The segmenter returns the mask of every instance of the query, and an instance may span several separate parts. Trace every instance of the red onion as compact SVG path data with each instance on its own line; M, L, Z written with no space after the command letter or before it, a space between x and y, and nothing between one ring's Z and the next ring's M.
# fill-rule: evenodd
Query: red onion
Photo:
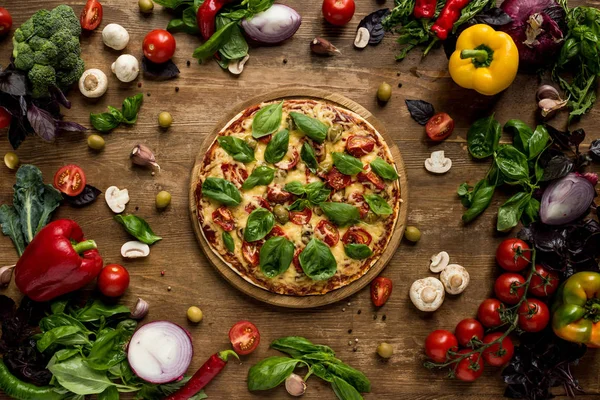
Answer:
M540 208L540 218L543 223L550 225L561 225L569 223L584 215L588 210L593 201L595 194L594 186L585 178L571 173L553 182L547 187L542 196Z
M136 331L129 342L127 358L134 373L143 380L153 383L160 384L170 382L182 377L191 363L193 351L190 335L186 330L175 324L167 321L157 321L144 325Z
M266 44L275 44L283 42L294 35L301 25L301 17L293 8L280 4L275 4L267 10L257 14L251 18L242 20L242 26L247 36L251 39L259 43Z

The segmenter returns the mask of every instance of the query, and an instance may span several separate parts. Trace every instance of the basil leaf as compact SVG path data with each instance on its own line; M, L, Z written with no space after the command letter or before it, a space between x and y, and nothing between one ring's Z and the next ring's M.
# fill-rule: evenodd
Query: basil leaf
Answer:
M237 60L243 58L248 54L249 46L242 33L239 25L234 25L230 31L228 40L224 44L219 50L219 52L224 59L231 60ZM216 28L218 29L232 21L231 19L225 17L221 14L218 14L216 18Z
M244 239L248 242L253 242L262 239L271 231L275 224L275 219L272 213L264 208L259 208L252 211L247 220L246 226L244 229Z
M291 375L298 363L303 361L286 357L281 357L275 356L264 359L249 369L248 374L248 390L252 391L259 390L266 390L274 388L278 386L285 381L285 379Z
M367 393L371 391L371 384L368 378L361 372L343 363L337 363L325 362L324 364L328 371L352 385L355 389L362 393Z
M336 202L324 202L319 204L320 208L322 209L327 218L335 224L342 227L354 224L359 222L360 218L359 209L349 204Z
M274 164L282 160L286 154L288 150L289 142L289 132L287 129L283 129L273 136L271 140L268 144L265 150L264 155L264 159L268 162Z
M83 308L78 311L74 316L78 321L85 322L93 322L101 320L105 320L114 317L115 319L131 312L129 308L123 305L114 304L105 304L101 299L95 299L93 302L89 303Z
M365 194L364 196L365 200L371 209L376 215L385 216L389 215L393 213L393 209L387 202L387 201L380 196L375 194Z
M462 219L465 223L471 222L487 208L491 202L495 187L496 186L492 185L484 178L476 184L471 194L471 199L469 209L463 214Z
M304 114L296 112L290 112L290 115L295 124L301 132L303 132L305 135L319 143L322 143L325 139L327 135L328 130L328 126L319 120L315 118L310 117Z
M289 267L292 261L294 254L295 245L284 237L278 236L268 239L260 249L260 264L261 272L268 278L273 278L285 272Z
M298 196L303 196L306 192L306 190L304 186L301 182L297 181L291 181L285 185L284 190Z
M331 193L331 190L327 188L324 182L320 181L316 181L310 183L305 186L305 191L307 198L307 200L314 204L318 204L326 201L329 197Z
M274 178L275 170L272 168L263 165L255 168L251 174L244 182L242 186L243 190L248 190L258 185L266 186L272 182Z
M333 380L333 375L325 368L323 364L313 364L311 367L313 374L323 380L331 383Z
M529 168L526 156L514 147L509 145L502 145L497 151L495 157L495 163L504 176L513 181L529 181Z
M227 24L220 29L216 31L213 35L193 52L193 57L198 59L200 62L211 57L226 43L230 36L230 32L234 26L237 26L237 21L232 21Z
M47 367L61 386L74 393L80 395L88 395L101 393L110 386L114 386L116 383L111 382L104 371L95 371L85 364L82 357L78 356L59 363L55 363Z
M363 171L363 166L362 162L358 159L348 154L339 152L332 152L333 162L335 166L342 174L349 175L355 175Z
M191 26L185 23L182 18L174 18L169 21L166 30L173 33L178 32L182 32L194 35L198 34L198 29L197 25Z
M288 207L288 211L303 211L305 208L310 207L310 203L308 200L304 199L297 199L289 206Z
M532 135L528 140L529 160L533 159L543 152L550 139L549 131L542 125L538 125Z
M139 111L141 107L143 100L143 93L139 93L133 96L125 98L122 105L122 114L124 119L123 122L131 125L136 123Z
M282 116L282 112L283 100L282 102L268 105L260 109L254 116L252 124L252 136L255 138L259 138L273 133L278 130L281 124Z
M306 165L311 172L316 173L318 167L318 163L315 152L312 146L308 142L304 142L302 146L300 155L302 160Z
M120 324L117 329L107 328L100 331L88 355L85 359L86 364L95 370L106 370L126 359L126 354L125 349L137 325L136 321L130 320L133 330L126 326Z
M344 380L336 376L332 376L332 382L331 380L332 388L339 400L363 400L363 398L359 392L354 387Z
M533 136L533 132L531 128L526 124L522 121L517 119L511 119L504 124L504 130L513 133L513 145L524 154L529 154L529 139Z
M395 168L380 157L378 157L370 163L371 169L378 175L382 178L388 180L395 180L399 178Z
M236 206L240 204L241 200L241 195L233 183L221 178L209 177L202 183L202 195L211 199L218 201L218 202L227 206Z
M217 140L219 144L228 154L232 156L234 160L245 163L251 162L255 160L254 154L254 150L242 139L231 136L219 136Z
M506 201L498 210L497 225L497 231L506 232L513 228L518 224L525 207L531 198L530 193L519 192Z
M222 239L224 243L226 249L230 252L234 252L235 248L235 244L233 239L231 235L227 231L223 231L222 235Z
M409 112L411 116L415 121L421 125L425 125L429 120L435 113L434 108L432 104L422 100L405 100L406 105Z
M285 337L274 340L270 346L272 348L288 354L294 358L298 358L306 354L320 352L335 355L334 351L330 347L322 345L316 345L302 337L293 336L289 337Z
M531 197L527 203L525 204L521 218L524 225L526 226L540 219L539 218L540 203L536 198Z
M162 239L160 236L155 235L147 222L142 218L132 214L124 215L114 215L115 220L125 227L125 230L131 235L140 241L146 244L151 245L158 241Z
M299 262L305 274L310 278L314 280L326 280L332 277L337 272L337 262L330 249L325 243L313 237L299 256Z
M363 244L350 243L344 246L344 249L347 256L353 259L360 260L370 257L373 253L372 251L367 245Z
M119 400L120 396L119 395L118 389L114 386L110 386L101 393L98 394L97 399L98 400Z
M480 119L471 126L467 134L468 149L471 155L475 158L481 159L486 158L492 155L498 146L501 135L501 128L499 122L492 116Z
M115 110L119 113L101 113L97 114L91 113L90 118L91 125L97 130L101 132L108 132L116 128L121 122L123 118L119 110Z
M90 343L86 334L82 332L82 329L78 326L73 325L69 326L59 326L45 332L37 342L37 347L38 351L43 352L51 346L60 344L65 345L84 345Z

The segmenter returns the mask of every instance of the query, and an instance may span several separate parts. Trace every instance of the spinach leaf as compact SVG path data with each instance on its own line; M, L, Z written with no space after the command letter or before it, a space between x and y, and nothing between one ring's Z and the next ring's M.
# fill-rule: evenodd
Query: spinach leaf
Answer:
M328 371L332 373L333 375L341 378L345 381L352 385L355 389L362 393L371 391L371 386L370 382L366 376L361 372L343 363L337 363L325 362L324 364Z
M543 125L538 125L532 135L528 141L528 152L529 156L528 159L531 160L537 157L541 153L543 152L550 138L548 131Z
M232 21L225 25L219 29L206 41L200 46L195 49L193 53L193 57L198 59L200 63L213 56L229 39L231 30L238 24L237 21Z
M105 372L93 370L85 364L81 356L77 356L62 362L53 364L48 367L53 376L61 386L74 393L80 395L88 395L101 393L111 386L116 385L108 379Z
M139 93L133 96L125 98L122 105L122 114L124 118L124 122L131 125L136 123L139 111L141 107L144 97L143 93Z
M255 168L251 174L244 182L242 186L243 190L248 190L258 185L267 185L271 183L274 179L275 169L263 165Z
M108 328L103 329L98 333L95 341L89 353L85 359L86 364L95 370L106 370L126 359L126 346L130 339L137 324L132 320L127 320L132 324L130 326L120 323L116 329Z
M386 216L392 214L393 210L391 206L387 203L387 201L380 196L375 194L364 194L364 198L367 203L372 211L377 215L382 216Z
M207 197L227 206L236 206L240 204L241 200L241 195L233 183L221 178L209 177L202 183L202 195Z
M128 233L140 241L146 244L151 245L158 241L162 240L162 237L155 235L149 225L144 219L133 214L123 215L119 214L114 216L114 219L122 225Z
M234 252L235 248L235 244L233 239L230 233L226 231L223 231L222 235L222 239L224 243L226 249L230 252Z
M302 196L302 195L306 194L306 189L303 184L299 181L291 181L284 186L284 190L298 196Z
M144 400L163 400L167 397L181 388L191 379L187 376L180 380L160 385L145 382L141 388L136 394L135 399ZM202 390L188 400L199 400L206 399L207 395Z
M511 145L503 145L498 148L495 157L495 162L498 168L502 173L506 177L513 181L528 181L529 177L529 168L526 156Z
M248 9L249 15L250 17L268 9L273 5L274 1L275 0L249 0L248 3Z
M292 336L290 337L285 337L274 340L271 344L272 348L288 354L294 358L298 358L307 354L320 352L335 355L334 351L330 347L322 345L314 344L305 338L296 336Z
M484 211L490 204L495 190L495 186L491 184L484 178L475 185L470 197L470 205L468 210L463 214L462 219L465 223L469 223Z
M260 264L261 272L268 278L272 278L285 272L289 267L292 261L294 254L295 245L284 237L277 236L268 239L260 249Z
M275 224L275 218L271 212L264 208L256 208L249 216L247 220L246 226L244 229L244 239L248 242L253 242L262 239L271 231Z
M259 390L266 390L274 388L278 386L285 381L285 379L291 375L298 363L303 361L286 357L281 357L275 356L264 359L249 369L248 376L248 390L252 391Z
M169 21L166 30L172 33L178 32L182 32L194 35L198 34L198 29L197 25L189 25L185 22L184 22L182 18L174 18ZM191 6L187 9L193 9Z
M348 154L339 152L332 152L333 162L335 166L342 174L347 175L355 175L362 171L364 166L360 160Z
M415 121L421 125L425 125L434 114L435 113L434 108L432 104L422 100L405 100L408 110L411 116Z
M320 181L316 181L310 183L305 186L305 192L308 200L312 203L316 205L326 201L331 194L331 190L327 188L324 182Z
M350 384L341 378L334 375L331 382L333 390L337 397L341 400L362 400L363 398L359 392Z
M3 204L0 208L0 223L3 234L10 237L16 249L18 256L22 255L25 247L25 243L22 230L20 219L14 206Z
M92 333L77 319L63 312L59 312L54 314L49 315L41 319L39 323L40 328L44 333L49 331L57 327L66 326L75 326L81 329L80 330L88 335Z
M371 169L378 175L382 178L388 180L395 180L399 178L395 168L380 157L378 157L370 163Z
M111 386L107 388L102 392L97 395L97 400L119 400L120 397L117 389L115 386Z
M191 4L194 2L190 0L153 0L156 4L160 5L166 8L175 9L185 4Z
M480 119L471 126L467 134L468 149L471 155L475 158L481 159L486 158L492 155L498 146L501 135L501 127L498 121L494 119L494 115Z
M302 160L306 165L309 170L314 173L318 172L317 171L318 165L315 152L312 146L308 142L304 142L302 146L300 155Z
M520 151L525 154L529 154L529 141L533 135L532 129L526 124L522 121L517 119L510 119L504 126L504 130L511 132L513 135L513 145Z
M310 207L311 203L308 200L304 199L297 199L289 206L287 207L288 211L303 211L305 208Z
M228 154L232 156L234 160L245 163L251 162L255 160L254 154L254 150L243 140L239 138L231 136L219 136L217 140L219 144Z
M319 204L320 207L323 211L327 218L335 224L341 227L351 225L359 222L360 218L360 214L358 208L349 204L337 202L324 202Z
M363 244L349 243L344 246L344 249L347 256L353 259L360 260L365 259L369 257L374 253L372 251L367 245Z
M531 198L530 193L519 192L506 201L498 210L497 225L497 230L503 232L507 232L518 224L525 207Z
M237 60L243 58L248 54L249 46L242 33L240 27L236 24L230 30L228 39L219 50L222 57L228 60ZM216 19L216 28L218 29L230 23L232 20L219 14Z
M289 142L289 132L287 129L283 129L274 135L269 143L268 143L264 153L264 159L268 162L274 164L282 160L286 154L288 150Z
M278 130L281 125L283 101L282 102L271 104L260 109L254 116L252 124L252 136L255 138L259 138L273 133Z
M332 277L337 272L337 262L330 249L325 243L313 237L309 242L305 248L300 254L299 259L300 264L305 274L310 278L314 280L326 280Z
M114 304L106 304L100 299L95 299L94 301L88 304L83 308L77 311L74 315L76 319L82 322L93 322L102 320L106 320L113 317L115 318L122 317L126 314L130 314L130 309L124 305Z
M69 345L84 345L90 343L86 334L84 334L79 326L59 326L44 333L41 338L37 342L37 349L41 352L43 352L51 346L56 344Z
M325 139L327 135L328 130L328 126L319 120L315 118L310 117L304 114L296 112L290 112L290 116L300 131L313 140L321 144Z

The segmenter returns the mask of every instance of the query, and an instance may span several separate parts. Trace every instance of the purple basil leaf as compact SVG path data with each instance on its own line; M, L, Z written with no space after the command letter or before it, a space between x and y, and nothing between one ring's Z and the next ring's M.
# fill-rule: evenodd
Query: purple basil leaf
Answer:
M585 131L582 129L578 129L570 133L569 139L569 143L574 146L577 147L579 146L581 142L585 139Z
M8 136L9 141L12 147L16 150L20 145L24 141L28 135L33 133L33 130L30 125L25 116L21 116L13 116L9 129Z
M75 196L64 196L66 200L71 206L76 207L83 207L94 202L97 198L102 192L98 189L92 185L86 184L83 191L79 195Z
M549 181L557 179L567 175L567 174L573 170L574 164L572 160L561 153L560 155L553 156L544 167L543 175L540 181Z
M482 24L486 24L491 26L496 27L502 26L512 22L512 18L502 9L497 7L493 7L474 16L473 19L476 23Z
M53 85L49 87L49 89L52 99L59 103L61 105L68 109L72 108L71 107L71 102L67 99L65 95L62 91L61 89L54 85Z
M429 119L433 116L435 112L434 108L432 104L422 100L405 100L405 102L412 118L421 125L426 125Z
M57 130L54 118L49 112L38 107L35 104L31 103L28 109L27 118L33 129L35 133L39 136L44 140L49 142L55 139Z
M549 133L553 140L561 149L566 150L570 150L570 136L569 132L561 131L557 129L550 125L546 124L546 127Z
M27 114L28 107L26 97L24 96L20 96L19 99L19 104L22 116L26 116Z
M88 130L88 129L81 125L74 122L63 121L61 120L56 120L56 127L58 131L80 132L84 132Z
M600 139L596 139L591 143L589 151L593 159L597 161L600 161Z
M165 80L174 78L179 75L180 71L174 62L170 60L164 63L157 64L150 61L144 56L142 59L142 69L145 76L153 79L160 80Z
M27 88L26 79L25 75L14 71L11 71L0 76L0 91L7 93L14 96L22 96L26 95Z

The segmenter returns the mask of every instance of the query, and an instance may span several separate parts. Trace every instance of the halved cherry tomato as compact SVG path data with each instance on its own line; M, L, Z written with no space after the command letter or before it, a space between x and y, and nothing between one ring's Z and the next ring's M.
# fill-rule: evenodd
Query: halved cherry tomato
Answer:
M348 139L346 143L346 151L353 156L359 158L370 153L374 148L375 144L375 140L371 137L359 135L351 135Z
M494 285L494 291L497 298L501 301L507 304L514 305L518 303L525 293L525 279L522 275L515 273L504 273L497 278Z
M425 126L426 132L430 139L434 141L441 141L445 139L451 135L453 131L454 127L454 122L452 118L446 113L438 113L431 117L428 121Z
M501 267L507 271L516 272L521 271L529 265L530 249L526 242L516 238L510 238L512 239L507 239L501 242L496 251L496 260Z
M477 314L477 318L485 327L490 328L500 326L502 322L499 311L503 306L499 300L495 299L486 299L479 306Z
M229 330L229 339L236 353L240 355L246 355L252 353L258 346L260 342L260 334L255 325L248 321L239 321Z
M284 230L279 226L274 226L271 231L267 234L266 238L268 239L272 237L287 237L287 236Z
M242 184L248 177L248 173L245 168L240 167L237 165L227 163L221 164L221 169L223 173L225 179L233 183L237 188L241 188Z
M97 279L97 286L101 293L109 297L118 297L124 294L129 285L130 279L129 273L123 266L116 264L108 264L100 272Z
M82 169L76 165L70 164L65 166L64 166L57 171L54 177L54 187L63 193L69 196L76 196L82 192L86 184L86 178Z
M446 361L449 358L448 351L458 351L458 341L454 334L446 330L435 330L428 335L425 341L425 353L433 362L442 363Z
M290 211L289 214L289 218L291 222L297 225L303 225L307 224L310 220L312 216L312 212L310 208L309 207L305 207L303 211Z
M509 337L505 337L500 343L494 344L487 348L483 352L483 357L486 363L495 367L499 367L507 364L511 359L514 353L514 346L511 339ZM502 332L495 332L485 336L483 340L483 344L488 344L497 340L504 335Z
M529 293L539 297L544 297L552 295L557 289L560 283L559 277L557 273L549 270L540 264L536 264L535 269L534 275L531 279L529 289Z
M11 122L12 116L4 107L0 107L0 129L4 128L9 126Z
M267 200L262 197L258 196L253 197L255 198L260 206L261 207L266 209L272 212L272 208L270 204ZM253 211L257 208L254 204L250 203L245 206L245 211L250 214Z
M263 136L257 139L258 141L262 143L267 144L271 141L272 137L272 134L268 134L270 135Z
M369 245L372 240L372 236L364 229L359 227L353 226L348 229L342 237L342 241L344 244L348 244L352 243Z
M377 277L372 281L370 289L371 299L373 303L376 307L380 307L384 305L388 300L391 295L393 287L392 281L388 278L384 277Z
M518 319L519 327L526 332L538 332L544 329L548 324L550 317L549 309L545 303L538 299L527 299L519 306L518 313L519 314Z
M336 167L333 167L330 171L326 176L327 183L335 190L339 190L344 188L350 185L352 182L351 176L345 175L338 171Z
M235 221L231 211L224 206L221 206L215 210L212 214L213 221L220 226L226 231L232 231L235 227Z
M295 268L298 273L303 274L304 272L299 261L299 256L303 249L298 248L295 252L294 255L293 260L293 264Z
M455 329L455 334L457 338L459 344L464 347L473 347L471 344L475 341L482 341L484 336L484 328L480 322L473 318L468 318L463 320L458 323Z
M473 354L463 359L457 363L454 369L454 373L457 379L467 382L471 382L476 380L482 375L484 367L484 359L480 353L473 353ZM472 350L468 349L464 349L459 351L457 357L461 355L470 353Z
M80 22L82 29L90 31L96 29L100 24L102 20L103 15L103 11L101 3L97 0L88 0L84 8L81 13L80 18Z
M257 266L259 263L260 249L265 241L260 240L255 242L249 242L243 241L242 246L242 254L245 260L252 266Z
M359 209L360 218L363 219L366 217L370 209L369 205L366 202L363 195L359 193L355 192L354 192L349 195L348 203L353 205Z
M323 15L328 22L332 24L341 26L347 24L352 18L354 14L355 10L355 4L354 0L324 0L322 8Z
M285 203L291 200L294 196L293 194L282 189L280 186L275 185L273 186L269 186L267 190L267 199L271 202L281 204Z
M289 170L293 168L298 164L300 157L298 152L294 149L292 153L291 158L287 160L283 160L279 162L274 164L275 166L276 167L285 170Z
M335 246L339 241L339 232L336 226L327 220L321 220L317 225L314 232L316 237L326 243L330 247Z
M0 7L0 36L7 35L10 30L12 26L12 17L8 10L2 7ZM2 128L1 124L0 128Z
M163 29L154 29L145 36L143 43L143 51L146 58L155 63L165 63L173 57L176 49L176 42L173 36L167 31Z
M380 177L370 170L370 167L366 167L366 171L361 171L357 176L358 181L364 184L371 185L376 189L381 190L385 189L385 185L384 181Z

